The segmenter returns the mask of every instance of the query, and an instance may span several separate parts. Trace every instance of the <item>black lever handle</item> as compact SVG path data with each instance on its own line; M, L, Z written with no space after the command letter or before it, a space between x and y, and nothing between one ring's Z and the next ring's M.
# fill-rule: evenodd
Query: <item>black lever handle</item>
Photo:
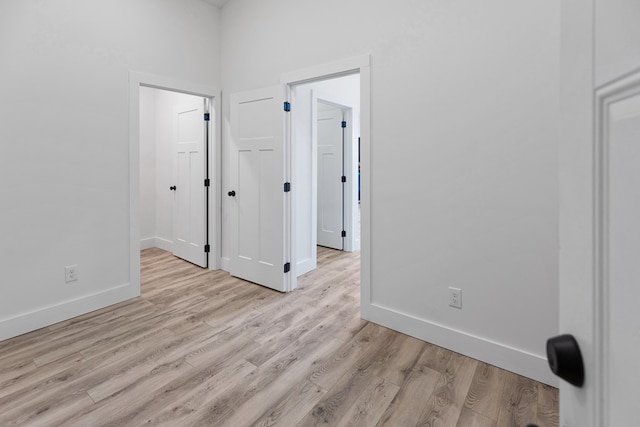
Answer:
M566 334L547 339L547 356L549 365L553 373L576 387L582 387L584 380L584 368L582 356L576 339L572 335Z
M175 191L177 188L175 185L174 186L170 186L170 188L168 189Z
M235 197L236 193L233 189L232 191L230 191L228 192L228 196L233 197Z

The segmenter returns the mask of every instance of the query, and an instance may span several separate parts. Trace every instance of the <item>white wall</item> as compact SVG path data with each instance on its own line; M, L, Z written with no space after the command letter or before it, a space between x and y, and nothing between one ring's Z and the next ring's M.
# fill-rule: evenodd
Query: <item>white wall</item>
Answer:
M555 383L545 363L545 338L558 333L558 220L557 171L559 56L559 4L553 0L514 2L506 0L445 2L417 0L397 2L343 1L305 2L290 0L233 0L222 11L222 83L225 94L276 84L283 73L362 54L372 54L372 140L362 142L371 144L371 301L361 302L364 317L542 381ZM448 308L447 286L463 289L463 310ZM229 107L223 98L223 120L227 123Z
M176 122L175 107L191 105L198 107L202 105L203 98L191 95L146 87L140 87L140 151L141 155L140 164L141 186L140 198L141 222L141 248L156 247L172 251L173 237L173 201L174 193L168 188L175 184L175 173L176 151L174 139ZM147 129L145 124L153 123L153 129Z
M134 296L136 292L129 278L129 71L134 70L215 87L219 87L219 10L198 0L155 0L92 2L69 0L46 2L35 0L5 0L0 3L0 94L2 156L0 160L0 179L3 197L0 226L0 265L2 288L0 303L0 339L15 335ZM79 265L79 282L64 284L64 266Z

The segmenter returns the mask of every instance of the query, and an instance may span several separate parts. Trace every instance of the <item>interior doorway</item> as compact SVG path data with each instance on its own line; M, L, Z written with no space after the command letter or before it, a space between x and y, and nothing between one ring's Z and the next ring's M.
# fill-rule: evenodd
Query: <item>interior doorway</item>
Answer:
M352 134L352 108L335 104L318 98L317 102L316 133L317 147L316 151L317 175L317 195L316 199L317 209L317 245L339 250L345 250L345 241L347 239L345 207L349 202L346 197L345 190L347 183L346 169L350 166L345 163L345 148L351 146Z
M296 274L300 276L314 269L317 262L317 245L351 252L360 250L360 201L359 156L360 120L360 74L355 72L347 75L335 76L321 76L317 79L299 84L290 85L290 94L292 106L291 124L293 176L297 191L294 195L295 216L294 227Z
M140 90L140 209L141 249L156 247L169 251L178 257L204 268L208 266L207 212L208 192L208 161L210 101L204 97L143 86Z
M216 214L220 206L217 196L220 192L220 143L219 126L214 125L220 110L219 91L214 88L187 81L178 80L168 77L130 71L129 76L129 122L130 230L130 248L129 252L130 266L130 281L133 286L132 296L140 296L140 249L151 245L172 251L170 247L166 246L163 237L158 235L158 215L169 213L173 214L173 206L164 208L161 212L156 209L147 209L144 204L167 193L172 198L175 175L171 174L166 182L156 178L156 185L150 185L149 181L144 182L141 171L150 166L153 171L153 178L157 176L154 147L141 148L141 138L145 132L150 132L149 126L155 126L152 121L145 124L145 119L141 114L145 104L144 94L146 89L161 89L168 95L193 95L198 98L203 110L202 125L207 141L204 145L204 156L202 160L206 160L201 188L205 187L211 197L205 198L203 219L204 225L204 240L208 256L207 267L212 270L220 267L219 255L220 217ZM148 224L141 220L143 215L153 211L151 226L143 230ZM183 122L191 120L199 114L187 108L188 118L183 116ZM171 229L166 235L168 242L174 236L172 224ZM173 111L177 122L179 112ZM194 180L200 178L194 174ZM167 225L166 216L163 220Z

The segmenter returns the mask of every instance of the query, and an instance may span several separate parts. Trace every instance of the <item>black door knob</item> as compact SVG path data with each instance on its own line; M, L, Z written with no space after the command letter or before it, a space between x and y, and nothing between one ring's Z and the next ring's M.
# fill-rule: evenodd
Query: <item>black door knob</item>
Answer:
M233 189L232 191L230 191L228 192L228 196L233 197L235 197L236 193Z
M170 190L171 190L175 191L177 188L175 185L174 186L170 186Z
M584 368L582 356L577 342L572 335L566 334L547 339L547 356L549 365L553 373L576 387L582 387L584 380Z

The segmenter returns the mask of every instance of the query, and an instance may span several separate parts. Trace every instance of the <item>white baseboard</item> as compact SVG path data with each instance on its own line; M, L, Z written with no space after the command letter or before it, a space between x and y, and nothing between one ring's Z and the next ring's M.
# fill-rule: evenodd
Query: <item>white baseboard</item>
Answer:
M94 294L83 296L79 298L53 305L5 319L0 319L0 340L3 340L27 333L69 319L139 296L139 293L129 284L125 284L99 292Z
M361 308L361 315L364 319L464 355L558 388L559 380L551 373L545 356L534 354L480 337L406 314L380 305L362 303Z
M165 239L160 237L156 237L155 240L155 247L162 249L169 252L173 252L173 241Z
M159 237L151 237L145 238L140 240L140 249L142 250L152 248L157 248L162 249L169 252L173 252L173 241L169 240Z
M230 258L225 257L221 257L221 270L229 272L230 270Z
M155 247L155 237L151 237L149 238L144 238L140 240L140 250L143 250Z

